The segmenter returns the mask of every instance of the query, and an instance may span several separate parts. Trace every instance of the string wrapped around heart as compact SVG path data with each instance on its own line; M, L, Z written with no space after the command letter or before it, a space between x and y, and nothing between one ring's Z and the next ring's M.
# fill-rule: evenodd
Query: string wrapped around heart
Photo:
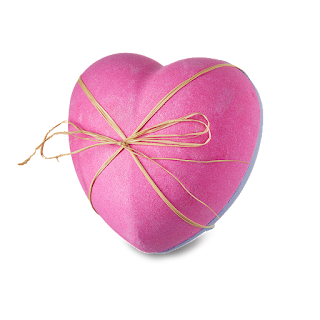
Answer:
M80 76L78 83L91 102L108 123L122 139L119 141L106 136L84 130L73 123L68 121L63 121L48 131L41 144L37 147L31 156L19 165L25 165L39 149L42 157L46 159L57 159L61 157L78 153L97 146L113 144L120 146L117 150L100 168L94 177L90 185L88 197L92 207L96 212L91 200L92 188L95 181L101 173L115 158L119 153L125 149L130 153L140 169L150 184L161 198L175 214L189 224L198 228L211 228L215 225L201 225L182 214L166 197L161 191L147 172L137 157L142 157L146 158L154 163L164 170L174 178L190 196L205 206L210 210L219 218L218 214L211 208L191 193L175 175L166 169L155 160L166 160L202 163L235 162L239 162L249 164L248 162L239 160L217 160L199 161L190 159L168 158L157 158L149 157L143 153L133 148L132 145L146 145L172 147L200 147L205 145L211 141L210 123L207 117L203 113L196 112L180 118L166 121L154 126L141 130L144 126L151 118L173 95L190 82L205 73L220 67L238 67L228 64L219 64L203 70L181 83L167 94L151 111L130 136L126 137L125 135L116 123L97 101L83 82ZM70 135L76 138L96 142L96 143L77 150L72 152L51 157L46 157L43 152L44 144L56 135ZM152 134L154 133L182 122L197 122L204 126L204 130L185 134ZM49 135L52 131L63 123L67 123L73 126L77 130L69 131L56 132ZM207 140L202 143L179 141L198 137L207 134L208 136ZM191 118L195 116L201 117L206 121ZM89 137L78 136L79 133Z

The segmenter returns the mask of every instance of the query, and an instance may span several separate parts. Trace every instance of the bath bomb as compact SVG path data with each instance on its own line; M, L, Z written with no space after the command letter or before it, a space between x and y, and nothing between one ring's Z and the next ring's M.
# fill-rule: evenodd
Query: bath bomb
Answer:
M189 83L171 97L153 117L145 124L144 129L172 119L177 119L196 112L204 114L210 123L211 140L205 145L198 147L176 147L148 145L132 145L133 148L151 158L169 158L190 159L199 161L216 160L236 160L248 162L229 162L199 163L160 159L155 161L176 176L191 193L213 209L215 213L189 195L173 177L147 158L138 156L141 163L161 191L172 204L187 217L202 225L211 225L216 223L224 214L241 192L251 172L258 153L262 130L262 107L258 92L244 71L233 67L220 67L204 74ZM102 219L119 235L130 244L144 253L162 253L174 250L188 243L209 229L198 228L186 222L175 214L160 197L147 180L128 151L124 149L100 174L93 185L91 199L93 207ZM178 85L206 68L227 62L208 58L191 58L178 61L165 66L143 55L127 53L121 53L108 56L99 60L86 69L81 76L83 82L102 107L114 120L127 137L133 133L141 122L161 99ZM77 82L72 93L69 111L69 121L75 124L82 129L118 140L122 140L93 105ZM73 164L82 188L87 196L92 180L101 166L120 146L111 144L97 146L72 155ZM186 134L204 129L200 123L191 122L178 124L161 130L161 134ZM71 153L95 142L69 137ZM200 136L192 140L200 143L204 142L208 137ZM73 127L69 125L69 131L74 131ZM236 212L242 215L246 212Z

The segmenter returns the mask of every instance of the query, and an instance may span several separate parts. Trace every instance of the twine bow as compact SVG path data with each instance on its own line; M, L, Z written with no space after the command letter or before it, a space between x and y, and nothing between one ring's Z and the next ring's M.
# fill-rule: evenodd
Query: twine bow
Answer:
M211 228L215 225L201 225L182 214L166 197L152 179L139 160L138 156L145 157L163 169L175 179L189 195L209 209L220 219L217 213L211 208L191 193L176 176L154 160L170 160L201 163L226 162L240 162L248 164L248 162L237 160L218 160L200 161L187 159L169 158L157 158L149 157L137 150L133 149L131 145L145 145L175 147L200 147L207 144L211 140L210 123L207 117L203 113L196 112L180 118L166 121L154 126L141 130L151 118L173 95L190 82L203 74L220 67L238 67L228 64L219 64L203 70L181 83L167 94L151 111L132 134L128 138L111 117L97 101L83 82L80 76L78 83L91 102L108 123L117 133L123 139L119 141L106 136L84 130L73 123L68 121L63 121L54 127L46 134L42 143L37 147L31 156L19 165L23 165L27 163L39 148L42 157L46 159L57 159L61 157L78 153L97 146L113 144L120 146L117 150L100 168L94 177L90 185L88 195L89 200L92 207L95 211L91 200L92 188L95 181L100 174L113 160L121 151L125 149L129 151L143 174L154 189L161 198L175 214L189 224L199 228ZM51 157L44 156L43 152L44 144L54 136L59 134L75 136L75 138L92 141L96 143L69 153ZM203 131L193 132L185 134L153 134L153 133L182 122L196 122L202 124L204 127ZM71 131L56 132L50 135L52 131L63 123L67 123L73 126L77 130ZM204 143L184 142L178 140L191 139L208 133L208 138ZM201 116L205 121L194 119L194 116ZM81 134L92 137L90 138L77 135Z

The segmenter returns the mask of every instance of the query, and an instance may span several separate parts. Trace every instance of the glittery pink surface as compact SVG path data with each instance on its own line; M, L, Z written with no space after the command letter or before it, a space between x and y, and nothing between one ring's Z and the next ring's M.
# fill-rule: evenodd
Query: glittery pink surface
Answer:
M192 148L182 148L147 146L132 146L150 157L170 157L200 160L233 159L250 162L257 140L260 122L260 113L259 102L255 89L246 75L238 69L229 67L222 67L200 76L179 91L150 119L145 128L170 119L175 119L196 112L204 113L209 118L212 139L206 146ZM165 251L188 239L201 230L188 224L174 214L157 194L146 179L129 153L124 149L100 175L93 186L92 201L94 208L110 227L136 248L147 253ZM225 62L206 58L192 58L183 60L164 66L142 55L125 53L108 56L94 63L82 75L82 80L97 100L116 122L128 137L152 109L166 94L176 86L205 68ZM248 165L241 163L215 163L205 164L161 160L157 161L175 175L192 193L219 213L235 192L246 172ZM184 215L201 224L206 225L214 218L214 214L204 206L192 198L182 188L170 175L147 159L139 157L140 161L163 193ZM77 83L72 94L69 113L69 120L85 130L94 132L111 137L117 140L122 140L90 102ZM91 181L102 164L117 150L118 146L105 145L92 148L72 156L75 169L83 189L87 196ZM186 123L173 126L157 133L182 133L193 132L202 128L201 124ZM70 138L70 150L74 151L93 142ZM206 137L201 137L192 141L205 141ZM95 214L93 210L87 214Z

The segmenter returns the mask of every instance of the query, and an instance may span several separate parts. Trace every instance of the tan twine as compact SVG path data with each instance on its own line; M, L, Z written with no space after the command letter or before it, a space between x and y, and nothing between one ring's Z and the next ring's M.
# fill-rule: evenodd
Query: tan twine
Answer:
M189 83L203 74L221 67L237 67L230 64L219 64L203 70L181 83L168 93L150 112L131 135L127 137L111 117L97 101L83 82L80 75L78 82L84 92L92 103L107 122L122 139L121 141L116 140L106 136L84 130L69 121L63 121L48 131L43 140L30 157L18 165L25 165L39 149L42 157L46 159L57 159L61 157L78 153L97 146L113 144L119 146L116 152L105 161L94 177L89 188L88 197L92 208L96 211L93 206L91 198L94 182L101 173L116 157L124 149L128 150L143 174L159 196L176 215L189 224L198 228L211 228L215 225L202 225L190 219L183 214L169 201L149 175L137 157L142 157L146 158L154 163L164 170L174 178L189 195L212 211L219 220L220 218L216 212L206 204L191 193L177 177L154 160L168 160L189 162L204 163L239 162L249 164L248 162L237 160L218 160L200 161L187 159L171 158L155 158L146 156L145 154L131 147L131 145L146 145L172 147L200 147L207 144L211 140L210 123L207 117L203 113L196 112L180 118L166 121L154 126L141 130L152 117L172 96ZM51 157L46 157L43 153L44 144L56 135L70 135L76 138L92 141L96 143L69 153ZM203 131L187 133L188 134L153 134L153 133L182 122L196 122L201 124L205 127ZM77 130L73 131L68 131L56 132L49 135L52 131L63 123L67 123L73 126ZM181 139L189 139L201 136L208 134L207 140L203 143L184 142L174 141ZM197 115L200 116L207 122L191 118ZM77 136L80 133L93 138L88 138Z

